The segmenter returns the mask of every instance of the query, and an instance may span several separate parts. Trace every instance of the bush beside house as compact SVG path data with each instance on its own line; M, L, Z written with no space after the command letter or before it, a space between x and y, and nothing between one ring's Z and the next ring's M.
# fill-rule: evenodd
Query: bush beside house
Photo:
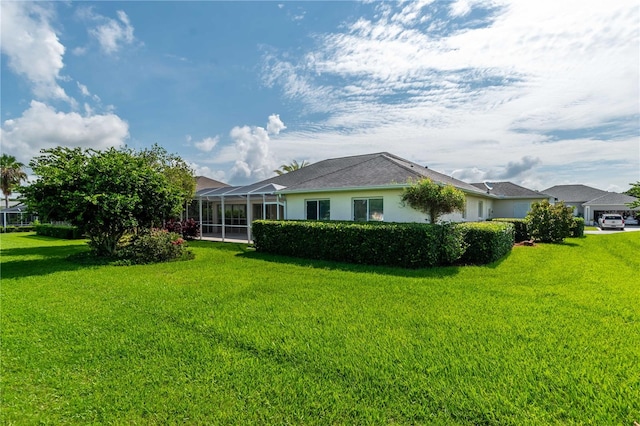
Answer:
M460 260L464 264L487 264L499 260L508 254L511 250L514 244L515 228L514 224L501 222L471 222L458 225L463 231L464 240L467 247Z

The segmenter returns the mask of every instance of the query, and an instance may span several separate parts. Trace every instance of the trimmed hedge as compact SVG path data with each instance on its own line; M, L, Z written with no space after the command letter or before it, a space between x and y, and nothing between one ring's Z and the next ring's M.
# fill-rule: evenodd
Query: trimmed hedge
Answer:
M501 222L512 223L515 228L515 241L516 243L524 241L527 241L531 239L531 237L528 231L526 219L512 218L495 218L491 220L494 222Z
M0 226L0 233L7 233L26 232L33 232L34 230L34 226L29 225L25 226L16 226L10 225L5 228L5 227Z
M575 217L573 218L574 222L571 232L571 237L574 237L579 238L584 237L585 222L584 218L579 217Z
M495 261L507 255L511 250L514 244L515 225L511 223L477 222L462 223L458 225L463 232L465 242L468 246L466 250L461 258L461 262L467 264L487 264Z
M462 232L455 225L438 225L410 223L293 221L279 221L259 220L253 222L253 237L256 251L305 258L339 261L348 263L395 266L410 268L418 268L452 264L460 258L465 248Z
M509 253L514 242L514 225L506 223L432 224L410 223L291 221L280 221L258 220L253 223L253 236L256 250L262 252L303 258L329 260L360 264L396 266L410 268L419 268L462 263L484 264L492 262Z
M81 232L78 228L74 226L57 225L43 224L33 226L35 230L38 235L47 236L56 238L67 239L80 239L84 238Z

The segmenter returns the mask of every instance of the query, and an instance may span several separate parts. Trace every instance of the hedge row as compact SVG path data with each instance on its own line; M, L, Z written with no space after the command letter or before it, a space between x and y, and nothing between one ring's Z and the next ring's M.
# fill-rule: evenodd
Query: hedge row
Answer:
M511 223L515 226L515 243L531 240L531 236L528 230L526 219L510 218L495 218L490 221L496 222ZM571 237L579 238L584 236L585 220L579 217L573 217L573 224L571 232Z
M13 226L1 227L0 225L0 233L5 233L26 232L33 232L34 230L34 226L29 225L27 226Z
M508 254L511 250L514 244L515 224L507 223L479 222L470 222L457 225L463 230L464 238L467 247L460 260L464 264L487 264L500 259Z
M33 226L35 230L38 235L47 236L56 238L67 239L80 239L84 237L78 228L74 226L55 225L43 224Z
M253 239L257 251L268 253L313 259L333 260L350 263L395 266L414 268L428 267L453 264L461 261L472 262L478 259L493 259L499 251L493 248L497 246L502 247L502 243L485 244L482 239L475 236L478 232L475 228L451 224L434 224L365 222L279 221L258 220L253 223ZM511 236L510 248L513 244L513 227L508 224L489 224L482 229L486 233L494 232L496 239L502 241L503 234L507 228ZM483 250L482 254L471 256L465 261L463 256L468 246L473 250ZM465 241L466 235L472 239L470 244Z

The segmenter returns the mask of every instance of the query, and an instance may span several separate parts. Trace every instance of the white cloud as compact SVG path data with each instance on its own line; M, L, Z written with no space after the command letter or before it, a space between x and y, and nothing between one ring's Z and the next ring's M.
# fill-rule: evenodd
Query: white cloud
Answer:
M112 19L93 13L91 9L87 9L83 15L93 20L103 22L95 28L89 30L89 32L99 43L103 51L108 54L115 54L125 45L131 44L135 41L134 32L134 28L131 24L129 18L125 12L121 10L117 11L118 19Z
M60 146L102 149L122 145L129 135L127 123L114 114L93 115L83 116L74 112L69 113L59 112L46 104L36 101L32 101L29 108L19 118L7 120L2 125L0 136L3 151L10 153L26 164L42 149Z
M278 141L279 148L296 151L294 158L317 158L321 145L326 152L357 153L385 150L436 165L444 172L461 169L484 171L506 176L513 158L521 159L511 166L526 166L524 157L539 161L516 178L532 181L555 178L548 170L566 165L578 180L582 171L573 164L595 157L636 171L612 175L607 165L597 172L604 175L609 171L610 179L637 180L638 161L638 100L640 96L640 47L638 17L640 8L633 2L602 3L593 1L483 2L462 0L452 4L418 2L374 4L379 12L374 19L359 18L339 32L316 35L316 50L304 52L297 60L289 52L280 59L274 50L265 55L264 84L281 87L285 96L303 103L303 112L322 113L327 117L309 129L290 131ZM455 23L437 18L444 9L445 14L456 15ZM610 136L596 129L610 127ZM307 144L298 143L303 137L311 141Z
M214 147L218 144L219 140L219 136L217 136L213 138L209 137L205 138L199 142L194 143L194 145L197 149L201 151L208 152L212 151ZM190 141L190 136L189 139Z
M8 58L8 65L14 72L25 77L30 81L34 95L42 99L61 99L67 101L71 101L57 81L60 77L60 72L64 66L63 59L65 49L50 24L53 12L46 4L30 2L4 2L0 3L1 21L1 50Z
M277 135L283 130L287 128L281 120L278 114L273 114L269 116L268 121L267 128L266 128L268 133L272 135Z
M189 163L190 167L194 170L195 176L203 176L226 183L226 173L221 170L214 170L207 166L202 166L196 163Z
M230 177L233 182L245 182L261 180L273 175L273 170L277 168L277 164L270 151L270 135L276 135L286 127L277 114L273 114L269 118L267 129L255 126L236 126L231 130L230 135L234 142L235 152L235 163L231 170Z

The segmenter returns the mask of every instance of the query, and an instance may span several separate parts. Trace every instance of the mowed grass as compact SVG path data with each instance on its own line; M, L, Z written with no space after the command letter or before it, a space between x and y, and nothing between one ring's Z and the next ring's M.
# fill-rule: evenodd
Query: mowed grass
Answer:
M516 248L504 261L482 267L455 267L413 271L300 260L254 253L242 245L192 242L194 261L142 266L95 266L66 258L87 249L84 243L19 234L1 235L1 423L6 424L532 424L632 424L640 419L640 233L621 233L566 240L566 244Z

